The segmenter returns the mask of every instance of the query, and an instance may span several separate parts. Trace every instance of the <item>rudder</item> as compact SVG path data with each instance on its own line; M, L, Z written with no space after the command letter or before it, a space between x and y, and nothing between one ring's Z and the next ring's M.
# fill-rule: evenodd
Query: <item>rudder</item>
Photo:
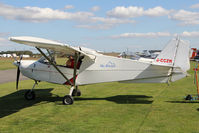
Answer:
M162 51L154 61L154 64L159 65L166 66L170 66L171 68L171 70L169 74L171 78L170 77L170 81L174 82L175 81L180 79L186 76L187 74L187 70L191 69L190 68L189 53L190 50L189 45L190 47L189 42L184 41L179 39L180 38L174 38L176 39L172 39L168 44Z

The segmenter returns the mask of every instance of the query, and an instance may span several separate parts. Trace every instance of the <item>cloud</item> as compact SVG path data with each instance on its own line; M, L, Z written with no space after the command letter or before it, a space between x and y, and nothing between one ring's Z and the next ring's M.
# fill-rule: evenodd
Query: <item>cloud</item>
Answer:
M112 27L121 24L132 23L136 22L134 20L124 19L108 17L99 17L95 16L92 12L85 12L81 11L77 12L69 12L56 9L47 8L33 7L28 6L26 7L20 8L7 5L0 3L0 16L4 17L6 19L16 20L30 22L36 22L38 23L43 22L47 22L53 20L68 20L77 22L79 24L75 27L81 28L96 29L108 29ZM95 11L99 10L99 6L95 6L92 8L94 12ZM69 5L65 6L65 9L73 8L73 6L72 5ZM97 27L99 28L94 28Z
M190 8L194 9L195 8L199 8L199 4L193 4L195 5L191 5Z
M199 37L199 31L191 31L193 32L184 31L184 32L180 34L180 36L185 37Z
M143 7L131 6L127 7L121 6L117 6L119 7L116 7L106 13L108 17L122 18L120 19L124 18L128 19L138 17L146 16L153 17L168 16L168 19L179 21L181 26L192 25L198 25L199 23L199 12L195 12L183 10L184 9L178 10L168 10L160 6L157 6L153 8L146 9L146 11ZM196 5L192 5L191 8L199 8L199 4L194 4Z
M116 7L110 11L107 12L107 15L110 17L124 18L128 18L142 16L144 11L143 7L130 6L126 8L127 7L121 6L117 6L119 7Z
M193 12L184 10L181 10L177 11L173 13L170 15L169 14L169 18L175 20L180 21L182 22L179 24L183 25L194 25L199 24L199 12Z
M135 21L133 20L125 19L111 18L97 17L92 17L91 20L93 22L99 22L111 24L120 24L131 23L135 23Z
M0 11L1 9L0 15L7 19L11 19L23 21L36 22L46 22L52 20L76 20L74 21L85 23L83 22L90 23L98 23L113 24L117 24L132 23L135 21L124 19L112 18L96 17L93 13L89 12L74 12L74 13L62 11L60 10L54 10L50 8L29 7L19 8L18 8L4 4L0 4ZM99 7L95 7L96 10ZM69 4L68 6L70 6Z
M149 16L155 17L158 16L163 16L167 15L172 11L168 10L167 10L161 7L162 6L158 6L154 8L151 8L145 11L144 14L144 15Z
M144 8L143 7L131 6L127 7L121 6L119 6L107 12L107 15L110 17L125 18L130 18L144 16L153 16L151 17L159 16L164 16L169 14L170 12L170 10L167 10L163 8L160 6L159 6L152 8L147 9L149 10L144 10Z
M135 23L135 20L132 20L132 18L146 16L155 17L164 16L168 16L169 19L179 21L181 26L191 25L195 25L199 24L199 12L194 12L183 10L173 11L175 10L168 10L160 6L157 6L153 8L145 9L143 7L133 6L126 7L122 6L118 6L109 11L105 12L107 16L103 17L95 16L94 12L99 10L101 8L97 6L92 7L91 9L93 12L80 11L76 12L63 11L63 10L48 8L32 7L28 6L20 8L0 3L0 16L6 19L16 20L30 22L35 22L39 23L42 22L46 22L54 20L65 20L74 21L78 23L75 27L79 28L96 29L109 29L113 27L117 26L121 24L130 24ZM71 9L75 7L71 5L67 5L66 4L65 9Z
M81 28L91 29L98 30L106 30L111 28L115 25L113 24L97 24L93 25L78 25L74 27Z
M156 32L140 33L123 33L119 35L114 35L108 38L116 39L125 38L149 38L164 37L174 37L178 35L181 37L196 38L198 38L199 36L199 31L195 31L187 32L189 31L185 31L181 33L176 33L172 34L174 33L164 32Z
M86 24L80 25L75 26L75 27L80 28L93 29L98 30L96 29L102 30L106 30L111 28L120 24L132 23L136 23L135 22L134 20L125 19L111 18L97 17L93 17L89 19L90 24Z
M111 36L111 38L115 39L124 38L147 38L145 37L149 38L162 37L168 37L173 35L168 32L149 32L147 33L125 33L118 35Z
M100 10L100 7L99 6L95 6L91 8L91 11L95 12Z
M89 12L76 12L74 13L66 12L58 10L54 10L50 8L46 8L32 7L26 6L28 7L21 8L17 8L9 5L1 4L0 5L0 11L1 9L0 16L1 16L7 19L11 19L23 21L36 22L46 22L52 20L61 20L65 19L70 20L78 20L80 21L86 19L91 16L93 16L93 14Z
M63 8L67 10L68 9L73 9L75 7L72 5L67 5Z

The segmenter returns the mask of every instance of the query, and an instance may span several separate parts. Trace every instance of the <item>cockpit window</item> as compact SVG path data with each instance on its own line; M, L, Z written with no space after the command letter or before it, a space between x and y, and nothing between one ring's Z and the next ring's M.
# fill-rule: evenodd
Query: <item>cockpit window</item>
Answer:
M43 56L37 61L44 64L50 64L48 60L44 57Z
M75 62L74 57L72 55L66 56L63 58L64 57L60 58L62 57L58 58L55 58L55 54L50 53L50 56L48 52L48 54L46 54L51 61L58 66L62 67L73 68L74 68ZM43 64L50 65L52 64L43 56L37 61ZM82 63L82 58L83 60L84 56L80 56L78 61L77 64L77 69L79 69Z
M46 55L50 60L56 64L55 59L55 53L53 51L45 50L47 51ZM47 65L51 64L43 55L38 61L39 62L45 64L49 64Z

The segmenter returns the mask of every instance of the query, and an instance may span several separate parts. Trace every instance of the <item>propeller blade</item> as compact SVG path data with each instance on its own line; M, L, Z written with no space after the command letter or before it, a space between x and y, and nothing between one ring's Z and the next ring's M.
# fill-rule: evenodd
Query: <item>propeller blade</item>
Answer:
M16 61L17 61L16 57L12 54L11 53L12 58Z
M16 84L16 90L18 90L18 86L20 74L20 70L18 65L17 71L17 75Z
M20 63L23 57L23 55L20 55Z

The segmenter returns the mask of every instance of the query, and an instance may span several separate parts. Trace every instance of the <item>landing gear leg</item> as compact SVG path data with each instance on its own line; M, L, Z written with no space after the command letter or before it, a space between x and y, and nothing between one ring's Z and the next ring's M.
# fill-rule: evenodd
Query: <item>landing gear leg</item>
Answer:
M63 104L66 105L72 105L74 101L74 98L73 100L72 94L74 90L74 86L72 86L70 90L70 91L69 95L64 96L63 100Z
M77 69L77 64L79 59L80 53L75 53L74 60L74 66L73 79L73 83L71 83L71 86L73 87L71 87L69 95L66 95L63 99L63 104L65 105L69 105L73 104L74 100L72 96L78 96L79 95L80 97L81 93L82 92L78 91L76 84Z
M78 88L78 86L75 86L77 87L73 90L72 95L73 96L81 96L81 92Z
M25 95L24 96L26 100L34 100L35 98L35 93L33 89L34 89L36 84L38 84L36 80L31 90L26 91Z

